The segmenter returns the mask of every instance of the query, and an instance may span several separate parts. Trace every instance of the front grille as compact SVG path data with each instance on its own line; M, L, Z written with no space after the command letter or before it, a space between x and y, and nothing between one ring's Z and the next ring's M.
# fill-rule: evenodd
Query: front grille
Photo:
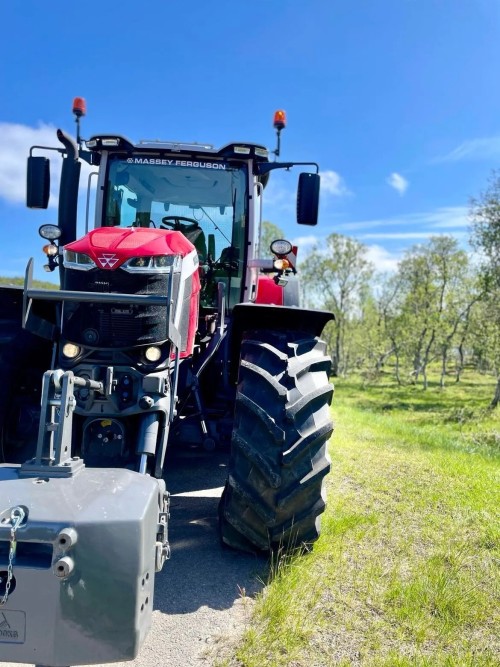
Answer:
M169 274L153 275L144 274L132 275L120 269L112 272L95 269L85 272L66 269L65 289L96 293L96 303L82 303L66 302L64 306L63 323L63 334L66 339L85 346L103 348L131 347L138 344L149 344L165 340L167 328L167 308L160 306L143 306L128 304L107 304L99 303L98 293L107 292L125 294L150 294L166 296ZM174 289L179 276L174 276Z
M93 269L89 271L82 271L70 269L65 270L65 289L90 292L106 292L132 294L166 294L168 285L169 274L154 274L132 273L119 269L112 271L106 271L99 269Z

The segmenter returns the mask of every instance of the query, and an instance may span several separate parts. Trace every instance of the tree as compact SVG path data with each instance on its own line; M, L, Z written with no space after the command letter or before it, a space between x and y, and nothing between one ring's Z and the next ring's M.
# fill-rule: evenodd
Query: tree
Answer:
M270 248L272 241L285 238L285 234L281 228L268 221L263 221L260 232L259 255L260 258L272 258L273 254L271 253Z
M387 276L381 287L381 291L378 302L379 315L383 328L383 332L388 344L388 348L384 360L393 354L395 363L394 368L396 380L399 386L402 384L400 372L401 363L401 359L403 352L404 330L404 319L401 314L401 308L402 276L398 273L394 275Z
M365 257L367 249L363 244L354 239L338 234L330 234L322 248L315 246L301 266L300 270L305 292L305 301L312 306L325 308L333 311L336 319L332 345L332 373L336 375L347 372L350 359L348 341L348 331L354 329L354 323L360 319L362 295L367 288L374 269L370 262Z
M474 248L482 254L482 260L481 271L487 288L492 281L496 286L500 286L500 175L499 171L494 171L485 190L476 198L471 199L470 215L472 224L471 243Z
M467 255L459 248L455 238L448 236L438 236L430 239L427 244L415 246L409 251L399 266L398 273L393 282L398 286L397 297L390 329L394 346L398 354L397 370L399 374L399 360L402 355L411 360L412 374L415 382L422 376L424 390L428 387L427 369L431 360L440 357L442 370L441 383L444 387L444 376L446 372L449 352L460 322L468 313L468 302L463 302L463 281L467 272Z
M443 326L438 340L441 357L441 368L440 387L444 389L445 381L448 370L448 363L451 351L455 349L457 356L457 361L455 369L455 382L459 381L464 367L465 357L465 345L469 338L470 332L470 325L473 314L481 295L476 275L468 264L466 256L463 265L463 271L453 279L451 292L447 301L447 306L443 316Z
M500 173L494 171L485 190L478 197L471 200L470 214L472 225L471 244L481 255L482 300L485 307L482 326L478 332L479 339L483 344L483 349L496 375L497 381L494 395L490 407L495 408L500 402L500 361L499 357L500 337L500 316L498 304L498 299L500 295Z
M472 323L473 335L471 339L475 355L479 365L480 369L494 372L496 379L496 384L490 407L495 408L500 404L500 287L494 287L483 293Z

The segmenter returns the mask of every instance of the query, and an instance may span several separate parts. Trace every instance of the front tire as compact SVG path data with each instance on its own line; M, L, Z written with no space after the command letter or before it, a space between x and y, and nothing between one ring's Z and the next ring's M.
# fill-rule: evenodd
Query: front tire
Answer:
M220 526L222 541L229 546L246 551L267 551L283 548L288 550L315 542L320 532L320 514L325 510L324 479L331 466L326 447L333 430L329 406L333 395L333 388L328 381L331 362L326 353L325 343L307 333L259 331L247 334L242 343L228 479L219 506Z

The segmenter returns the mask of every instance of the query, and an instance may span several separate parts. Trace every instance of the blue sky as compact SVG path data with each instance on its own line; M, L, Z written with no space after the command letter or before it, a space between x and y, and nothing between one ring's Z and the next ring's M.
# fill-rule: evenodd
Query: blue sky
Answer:
M56 208L35 212L24 207L25 161L30 144L56 144L55 127L74 132L71 104L74 96L86 97L88 110L82 133L84 137L101 132L119 133L136 140L147 138L224 144L234 140L256 141L274 149L273 112L280 107L287 111L288 125L282 136L282 160L318 161L323 175L320 221L316 228L299 228L294 222L294 194L297 174L272 174L264 216L284 229L290 239L299 239L303 255L310 245L333 232L354 236L371 248L369 255L380 269L391 269L406 248L435 234L450 233L466 242L468 199L482 189L500 157L500 2L496 0L196 0L183 3L166 0L107 0L72 3L61 0L15 2L6 0L0 3L1 42L0 47L0 223L3 238L1 275L21 275L28 256L36 256L37 277L43 277L38 225L56 221Z

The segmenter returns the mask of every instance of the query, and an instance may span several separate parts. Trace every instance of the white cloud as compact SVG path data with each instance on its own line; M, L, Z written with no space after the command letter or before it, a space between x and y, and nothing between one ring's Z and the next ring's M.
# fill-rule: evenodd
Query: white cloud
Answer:
M304 236L296 237L291 240L292 244L298 246L299 249L308 248L316 244L319 244L323 239L317 236L313 235Z
M288 213L296 210L296 190L292 188L287 187L277 179L273 180L271 178L265 190L264 199L264 208L277 209ZM292 185L296 188L296 182Z
M320 172L321 182L321 192L335 196L344 196L350 193L345 185L341 176L336 172L332 170L327 170L329 171Z
M285 228L287 223L283 221L295 220L297 204L297 178L290 178L290 174L281 170L277 170L272 173L263 198L263 219L271 220L277 225ZM321 179L320 191L322 204L327 207L327 198L333 196L337 197L350 194L340 175L331 170L320 173Z
M462 206L457 206L453 207L442 207L436 210L422 215L421 219L425 224L425 221L437 229L441 229L445 230L451 228L460 228L469 227L470 223L469 216L469 211L468 207Z
M455 162L463 160L491 160L500 158L500 135L490 137L473 139L464 141L458 146L447 154L435 158L431 161L435 163L448 162Z
M1 122L0 127L0 197L12 203L24 203L26 195L26 162L31 145L54 146L58 144L55 127L40 123L36 129L25 125ZM52 178L51 193L56 195L59 178L60 165L58 164L59 169L52 169ZM53 205L54 196L51 196L51 205Z
M271 211L271 216L277 211L295 215L297 191L297 180L293 179L287 178L287 174L279 173L273 173L266 188L264 198L264 207L266 214L270 217L267 211ZM350 194L341 176L335 171L330 170L320 173L321 180L320 191L322 196L342 196Z
M393 272L397 271L399 261L401 260L401 253L392 253L381 246L377 245L369 245L367 248L365 258L373 264L376 270L382 272Z
M410 227L421 232L425 227L432 234L446 233L454 229L460 229L469 226L470 222L468 218L468 208L464 206L450 206L448 207L441 207L431 211L412 213L390 218L379 218L367 220L343 223L338 225L342 233L346 233L366 229L372 229L398 226L401 229Z
M393 232L371 232L359 235L359 239L397 240L426 239L438 235L435 231L430 229L426 231ZM459 232L452 235L456 237L461 237L465 236L465 232Z
M409 183L403 176L396 172L394 172L387 178L386 182L393 188L402 196L404 195L409 185Z
M376 244L371 245L366 245L366 251L365 258L372 263L376 270L380 272L395 272L402 257L402 252L392 252ZM313 245L317 245L317 252L324 255L328 254L328 249L325 237L310 236L300 237L293 239L293 244L298 246L299 250L299 262L305 260Z
M57 138L55 127L41 122L37 128L19 124L0 122L0 198L15 204L24 204L26 200L26 166L31 146L63 147ZM51 168L51 182L49 208L57 207L62 161L60 155L52 151L47 153L37 148L33 155L45 155L50 158ZM88 175L92 169L87 163L82 162L81 183L86 187ZM92 186L95 187L95 179Z

